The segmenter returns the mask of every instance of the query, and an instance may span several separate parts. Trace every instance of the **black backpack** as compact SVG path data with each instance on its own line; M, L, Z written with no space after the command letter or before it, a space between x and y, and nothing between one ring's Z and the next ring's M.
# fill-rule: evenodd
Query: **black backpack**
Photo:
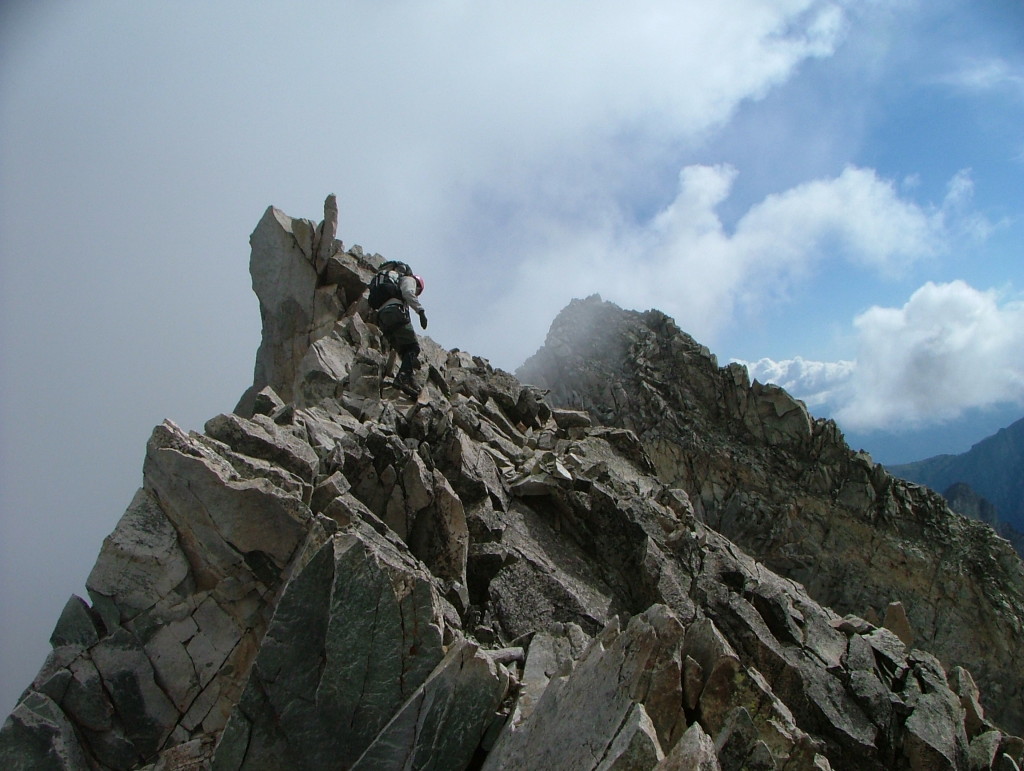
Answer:
M368 304L372 309L377 310L386 302L391 299L402 299L399 283L400 277L412 275L411 269L406 263L395 261L390 261L383 264L377 273L371 280L369 286Z

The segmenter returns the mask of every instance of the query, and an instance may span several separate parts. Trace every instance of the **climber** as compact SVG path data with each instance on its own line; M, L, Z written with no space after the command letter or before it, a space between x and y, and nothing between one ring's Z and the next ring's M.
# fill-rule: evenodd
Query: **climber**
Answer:
M394 380L394 385L410 395L417 395L419 390L412 372L419 367L420 346L410 320L409 307L417 312L422 330L427 328L427 317L418 297L423 292L424 280L419 276L414 274L406 263L390 261L383 264L371 281L368 300L370 307L377 311L378 324L389 344L401 359L399 371Z

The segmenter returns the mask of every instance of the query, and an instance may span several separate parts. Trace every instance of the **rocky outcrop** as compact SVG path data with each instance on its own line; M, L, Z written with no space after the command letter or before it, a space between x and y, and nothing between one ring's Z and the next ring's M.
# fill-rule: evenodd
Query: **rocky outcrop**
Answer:
M549 390L552 404L588 411L599 423L630 428L642 440L664 482L688 491L699 518L778 573L800 582L819 603L880 622L892 602L901 602L916 644L936 654L948 666L966 666L980 683L987 714L1018 733L1024 729L1024 678L1021 667L1024 624L1024 570L1018 556L989 527L954 514L937 493L892 477L865 453L851 451L833 421L813 418L803 404L778 387L749 381L746 369L736 363L720 368L714 356L658 311L628 312L595 296L569 305L553 323L544 347L516 373L524 380Z
M336 198L332 193L325 201L323 221L318 225L311 220L291 218L276 208L269 206L250 238L251 251L250 270L253 289L258 298L262 325L262 341L256 356L254 386L242 399L250 410L251 401L264 386L273 385L277 394L287 402L293 399L292 387L305 353L313 343L329 334L340 316L360 298L369 279L382 261L378 255L363 260L359 248L345 258L342 243L336 239L338 212Z
M658 477L650 454L632 430L599 425L583 411L549 408L539 391L480 359L424 340L426 404L380 387L381 337L354 282L341 293L333 279L373 271L359 250L334 253L315 273L308 297L331 294L341 306L332 326L264 321L266 363L234 414L214 417L199 434L166 422L155 429L147 447L142 488L104 545L88 582L90 603L74 596L56 624L50 656L0 731L0 761L4 768L194 769L391 768L424 769L855 769L1012 768L1020 763L1024 744L987 721L980 691L965 668L946 673L937 658L904 642L893 630L820 606L800 584L772 572L703 522L704 502ZM257 228L282 231L254 237L253 274L306 275L303 269L255 263L309 259L291 240L295 223L274 211ZM268 283L260 307L282 309L295 285Z

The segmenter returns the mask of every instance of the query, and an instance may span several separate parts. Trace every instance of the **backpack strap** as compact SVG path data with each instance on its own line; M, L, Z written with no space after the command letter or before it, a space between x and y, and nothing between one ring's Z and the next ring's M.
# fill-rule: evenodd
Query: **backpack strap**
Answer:
M409 265L400 261L391 260L382 264L378 271L378 273L388 272L393 270L403 276L413 275Z

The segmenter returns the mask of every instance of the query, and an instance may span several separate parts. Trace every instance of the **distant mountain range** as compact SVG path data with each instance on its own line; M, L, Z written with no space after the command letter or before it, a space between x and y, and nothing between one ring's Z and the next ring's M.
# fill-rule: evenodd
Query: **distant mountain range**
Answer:
M927 486L943 494L950 502L951 507L965 515L988 522L994 529L1013 543L1018 552L1024 554L1024 418L976 444L967 452L957 455L943 454L912 463L886 467L893 475Z

